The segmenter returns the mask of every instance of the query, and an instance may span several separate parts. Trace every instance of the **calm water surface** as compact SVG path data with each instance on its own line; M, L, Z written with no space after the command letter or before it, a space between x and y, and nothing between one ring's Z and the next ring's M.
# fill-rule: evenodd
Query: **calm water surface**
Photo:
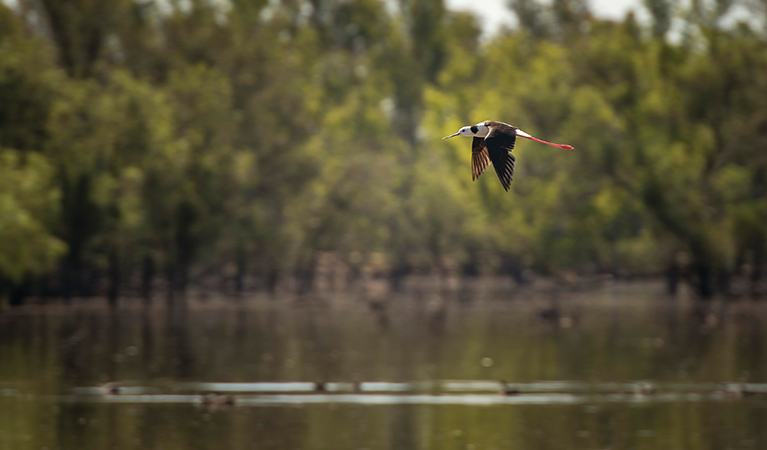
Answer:
M613 291L571 296L487 301L399 298L371 306L365 301L270 300L193 302L187 308L171 310L126 305L113 313L96 304L25 308L0 314L0 449L505 449L767 449L767 367L765 326L767 307L752 302L696 307L649 295ZM512 395L499 394L500 380L506 380ZM103 384L115 381L118 395L109 394Z

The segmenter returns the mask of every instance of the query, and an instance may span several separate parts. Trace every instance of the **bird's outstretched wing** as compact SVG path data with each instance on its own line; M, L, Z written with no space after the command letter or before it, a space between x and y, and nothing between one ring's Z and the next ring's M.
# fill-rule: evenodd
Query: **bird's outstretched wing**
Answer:
M510 184L513 178L515 163L515 157L510 153L514 149L516 138L516 129L509 125L495 122L489 125L490 130L484 140L488 153L490 159L503 186L507 192L510 188Z
M485 145L485 138L475 137L474 136L472 146L472 181L477 180L484 172L490 163L487 147Z

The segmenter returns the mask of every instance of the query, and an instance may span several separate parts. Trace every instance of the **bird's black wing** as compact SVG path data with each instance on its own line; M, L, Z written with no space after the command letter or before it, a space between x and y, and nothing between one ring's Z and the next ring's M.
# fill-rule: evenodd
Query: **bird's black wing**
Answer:
M516 137L516 131L513 127L503 124L490 126L489 134L485 138L485 144L487 148L489 157L503 186L507 192L510 188L510 184L513 178L515 163L515 158L511 153L515 145Z
M484 138L474 137L472 145L472 180L474 181L482 175L490 163L487 147L486 147Z

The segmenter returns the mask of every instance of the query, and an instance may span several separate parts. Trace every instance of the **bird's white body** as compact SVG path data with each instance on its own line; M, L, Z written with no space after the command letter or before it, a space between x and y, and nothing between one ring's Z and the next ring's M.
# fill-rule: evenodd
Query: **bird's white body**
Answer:
M523 131L518 128L502 122L488 120L474 125L460 128L458 132L452 135L446 136L442 139L446 139L456 136L462 136L473 137L472 148L472 179L475 180L480 177L491 162L505 190L509 190L514 170L515 158L511 153L514 148L517 136L560 148L573 150L572 146L568 145L556 144L538 139Z
M456 134L445 137L462 136L486 137L490 131L490 127L487 126L485 122L481 122L471 126L462 127ZM510 127L515 129L516 136L522 137L530 139L532 136L518 128L512 126L502 122L497 122L503 125L506 125Z

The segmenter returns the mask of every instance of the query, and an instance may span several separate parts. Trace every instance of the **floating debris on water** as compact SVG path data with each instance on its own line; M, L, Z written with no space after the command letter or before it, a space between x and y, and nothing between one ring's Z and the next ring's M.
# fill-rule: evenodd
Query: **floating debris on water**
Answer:
M652 383L646 382L640 382L635 385L634 390L634 394L641 396L646 396L653 395L657 392L655 388Z
M198 398L198 402L200 406L215 407L230 406L234 406L236 401L234 396L227 394L222 394L214 392L210 392L202 395Z
M258 406L327 403L389 404L464 404L479 405L510 404L635 403L687 401L714 401L758 397L767 391L767 384L727 383L667 383L651 383L646 381L627 383L589 383L569 381L553 381L522 383L508 383L504 380L495 381L469 380L444 380L415 382L336 382L188 383L168 384L164 390L151 386L127 386L121 383L111 382L101 386L73 388L71 395L51 396L47 398L63 402L174 403L195 403L202 406L222 406L243 405Z
M102 385L102 387L103 393L107 395L116 395L120 394L121 387L119 383L113 382L109 382Z
M508 396L520 394L520 390L516 385L512 386L505 382L506 381L501 380L500 383L500 389L499 393L502 395Z

